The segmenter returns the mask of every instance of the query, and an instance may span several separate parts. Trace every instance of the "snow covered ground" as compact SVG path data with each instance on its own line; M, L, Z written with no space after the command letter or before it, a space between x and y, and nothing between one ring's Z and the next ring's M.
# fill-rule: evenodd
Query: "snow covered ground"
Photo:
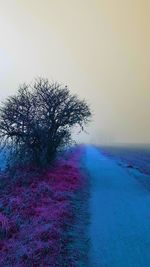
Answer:
M89 237L91 242L90 251L90 260L89 267L150 267L150 192L137 181L132 174L122 167L118 166L114 161L104 156L98 150L91 146L86 146L86 155L84 159L85 170L89 173L91 183L90 208L90 215L91 215L89 227Z

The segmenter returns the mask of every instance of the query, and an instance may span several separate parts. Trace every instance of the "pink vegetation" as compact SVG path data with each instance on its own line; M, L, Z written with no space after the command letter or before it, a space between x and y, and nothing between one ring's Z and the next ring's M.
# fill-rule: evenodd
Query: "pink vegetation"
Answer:
M34 172L34 177L31 177L31 174L24 171L13 181L8 177L1 177L0 180L0 247L0 267L4 266L7 267L21 267L36 266L40 267L51 266L76 266L76 262L78 257L78 251L74 249L72 255L70 255L70 249L72 242L71 230L75 220L75 216L74 208L76 195L84 186L84 180L79 170L79 162L82 150L81 148L76 148L73 152L69 152L63 155L63 159L59 158L51 168L41 175L36 175Z

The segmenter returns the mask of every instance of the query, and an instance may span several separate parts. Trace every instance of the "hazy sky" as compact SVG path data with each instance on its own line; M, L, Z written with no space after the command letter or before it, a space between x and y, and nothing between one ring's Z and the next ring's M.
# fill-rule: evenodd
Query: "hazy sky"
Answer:
M93 122L89 128L89 135L81 136L81 140L92 142L131 142L150 143L150 0L17 0L0 0L0 99L4 99L7 96L15 92L20 83L32 81L34 77L41 76L46 77L54 81L56 80L68 85L73 93L77 93L82 98L86 98L90 104L94 113Z

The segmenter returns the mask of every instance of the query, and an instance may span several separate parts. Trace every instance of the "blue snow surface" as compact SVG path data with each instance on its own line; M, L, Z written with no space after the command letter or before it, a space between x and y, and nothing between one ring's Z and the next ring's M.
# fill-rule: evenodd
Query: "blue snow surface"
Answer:
M90 260L89 267L150 267L150 192L143 187L134 177L127 172L127 170L117 165L113 160L102 155L100 151L91 146L86 146L85 167L87 171L88 171L91 183L91 194L89 202L90 217L89 232L89 236L91 243L89 255Z

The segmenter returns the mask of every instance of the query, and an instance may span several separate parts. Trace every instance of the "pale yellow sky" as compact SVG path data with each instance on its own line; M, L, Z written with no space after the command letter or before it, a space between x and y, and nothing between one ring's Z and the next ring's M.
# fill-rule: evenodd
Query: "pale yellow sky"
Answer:
M47 77L51 80L56 80L68 85L73 93L77 93L81 97L86 98L90 104L94 113L93 122L89 128L89 135L81 135L80 139L89 142L121 142L150 143L150 77L150 0L144 0L32 0L0 0L0 99L4 99L7 96L15 92L20 83L32 81L34 77L40 76Z

